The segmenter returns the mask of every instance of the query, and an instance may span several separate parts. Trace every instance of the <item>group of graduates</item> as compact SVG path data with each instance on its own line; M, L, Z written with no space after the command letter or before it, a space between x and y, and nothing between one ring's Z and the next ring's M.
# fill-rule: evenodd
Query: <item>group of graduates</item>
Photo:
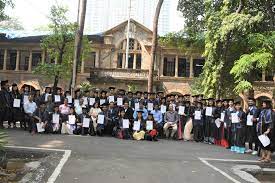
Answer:
M0 128L4 128L3 122L8 121L8 128L16 128L16 122L20 121L20 127L28 131L33 135L36 133L45 133L85 135L111 136L123 139L127 139L157 141L160 138L174 139L187 141L192 140L196 142L200 142L222 146L229 149L233 152L240 153L249 153L261 156L260 161L267 163L271 162L271 155L274 150L275 134L273 129L275 118L275 113L272 109L272 102L269 100L262 101L261 106L256 108L255 98L248 98L248 109L242 109L240 101L235 101L232 99L215 100L214 98L203 99L203 95L178 95L170 94L165 96L163 92L151 93L138 91L134 92L127 92L122 89L117 89L114 87L110 87L106 90L93 89L89 91L76 90L73 97L68 90L62 94L62 88L57 88L54 93L51 87L46 87L42 95L39 90L30 91L30 86L26 85L19 91L16 82L10 86L9 81L1 81L0 102ZM249 148L245 149L245 143L249 143Z

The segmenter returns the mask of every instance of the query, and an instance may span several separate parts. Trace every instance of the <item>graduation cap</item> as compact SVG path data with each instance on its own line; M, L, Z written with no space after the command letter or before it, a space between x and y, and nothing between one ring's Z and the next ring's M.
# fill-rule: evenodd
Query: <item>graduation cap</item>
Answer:
M272 104L272 100L268 99L264 99L263 101L262 99L262 103L271 104Z
M206 99L209 101L214 101L216 99L209 97L211 98Z
M151 95L155 95L157 93L153 92L151 92L147 94Z
M163 93L162 94L165 92L161 91L158 91L157 94Z
M137 113L144 113L144 111L142 110L138 110Z
M70 91L65 91L65 94L69 93L70 95Z
M140 91L136 91L136 94L142 94L142 92Z
M5 80L1 81L1 87L6 85L8 82L8 80Z
M15 83L13 83L12 86L13 87L17 86L17 84Z
M234 102L234 99L231 98L229 99L225 99L229 102L231 101Z
M115 87L111 86L110 88L109 86L109 90L115 90Z
M106 90L103 90L99 93L103 94L104 92L106 95L107 91Z
M45 105L47 103L44 101L40 101L39 103L40 107L41 105Z
M144 91L143 94L148 94L148 92Z
M193 98L198 97L200 96L198 95L192 95Z
M202 94L200 94L197 96L203 98L205 96Z
M189 101L184 101L184 104L191 104L191 102Z
M198 104L202 104L200 105L204 104L200 101L195 102Z
M184 94L186 95L182 95L188 97L192 95L189 94Z
M45 92L48 88L49 89L51 90L51 87L50 86L46 86L45 88Z
M124 89L120 89L117 91L121 94L125 94L126 91Z
M126 93L128 94L132 94L134 93L130 91L128 92Z
M54 108L59 108L59 106L60 105L56 104L55 103Z
M153 116L153 113L149 112L148 115L149 116Z

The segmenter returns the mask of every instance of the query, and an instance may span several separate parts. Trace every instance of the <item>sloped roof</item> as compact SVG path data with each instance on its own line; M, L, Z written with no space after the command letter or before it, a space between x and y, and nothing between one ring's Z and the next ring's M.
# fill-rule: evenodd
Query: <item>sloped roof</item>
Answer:
M107 35L120 29L123 27L124 27L128 24L128 20L125 21L114 27L108 30L103 33L105 35ZM151 30L142 24L133 19L130 19L130 23L131 22L140 27L147 32L152 33L153 33L152 30Z

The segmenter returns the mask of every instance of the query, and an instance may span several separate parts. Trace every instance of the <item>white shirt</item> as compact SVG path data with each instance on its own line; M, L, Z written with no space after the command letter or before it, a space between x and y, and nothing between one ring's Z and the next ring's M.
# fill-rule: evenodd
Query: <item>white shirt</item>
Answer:
M37 106L35 102L29 102L25 103L23 107L25 112L25 113L29 113L33 114L37 108Z

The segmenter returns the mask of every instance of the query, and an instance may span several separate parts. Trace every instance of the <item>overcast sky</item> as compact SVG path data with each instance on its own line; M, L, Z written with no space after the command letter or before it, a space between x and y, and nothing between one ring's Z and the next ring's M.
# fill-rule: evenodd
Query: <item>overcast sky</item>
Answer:
M14 0L15 6L13 9L7 9L7 13L12 17L17 17L22 23L26 31L31 31L35 29L44 25L47 25L48 23L47 15L49 14L50 7L57 2L57 3L62 4L68 7L69 9L69 16L72 21L76 21L77 11L77 6L78 0ZM170 11L174 13L173 14L172 16L176 18L173 19L172 27L170 27L170 30L175 31L182 29L183 25L183 19L180 15L180 12L177 12L176 9L178 0L170 0L168 1L173 1L172 4L172 8L176 11Z

